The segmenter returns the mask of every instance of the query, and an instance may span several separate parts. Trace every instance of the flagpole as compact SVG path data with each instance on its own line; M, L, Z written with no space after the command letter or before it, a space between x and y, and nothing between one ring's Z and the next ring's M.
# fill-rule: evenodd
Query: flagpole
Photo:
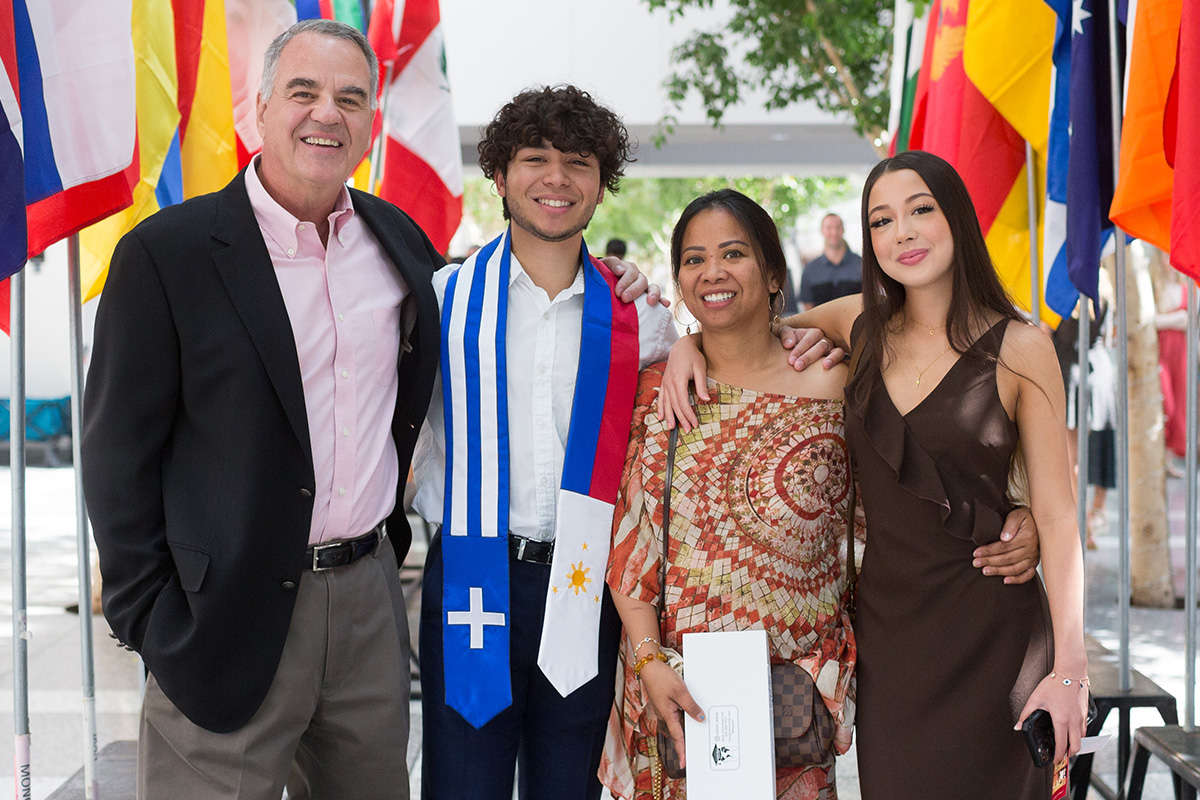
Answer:
M86 800L96 800L99 796L96 772L97 744L91 574L90 539L88 520L81 479L82 459L81 455L83 382L82 353L82 298L80 274L80 246L78 233L68 239L68 308L72 345L70 368L71 392L72 448L75 484L78 588L81 647L81 666L84 733L84 783Z
M26 333L25 302L25 275L23 269L10 277L10 341L11 359L10 450L12 509L11 569L12 575L13 678L13 714L15 741L14 768L14 796L19 799L31 797L31 773L28 695L28 647L26 565L26 506L25 502L26 454L26 392L25 369Z
M1027 200L1030 250L1031 318L1034 325L1040 324L1041 291L1039 254L1038 249L1037 223L1038 217L1036 195L1035 157L1032 145L1026 140L1025 149L1027 184Z
M1130 553L1129 454L1128 339L1125 233L1114 224L1117 344L1118 348L1118 371L1116 455L1118 502L1118 528L1120 539L1119 585L1118 589L1120 646L1119 653L1119 689L1124 692L1131 689L1130 644L1130 604L1131 598ZM1109 12L1108 26L1114 186L1118 183L1122 116L1117 43L1117 0L1108 0ZM1108 208L1101 211L1107 216Z
M1081 292L1078 299L1079 316L1077 343L1078 353L1077 363L1078 373L1076 404L1077 468L1077 522L1082 550L1086 558L1089 473L1090 461L1089 445L1090 415L1090 354L1091 332L1090 299ZM1087 595L1085 582L1085 604Z
M1188 280L1187 307L1187 377L1186 434L1187 438L1185 476L1187 492L1185 535L1187 565L1185 599L1185 697L1184 728L1190 732L1195 729L1197 588L1196 584L1198 563L1197 553L1198 521L1197 451L1200 426L1198 422L1200 399L1197 389L1200 384L1200 293L1195 282Z
M373 145L369 173L369 184L366 191L371 194L375 194L375 189L381 174L383 145L387 135L388 126L386 112L389 92L394 66L394 61L387 61L385 67L385 73L383 83L384 88L380 102L381 128L380 134Z

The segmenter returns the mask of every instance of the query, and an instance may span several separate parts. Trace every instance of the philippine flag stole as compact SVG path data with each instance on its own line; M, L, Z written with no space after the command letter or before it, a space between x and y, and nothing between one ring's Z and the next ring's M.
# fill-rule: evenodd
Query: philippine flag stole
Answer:
M478 729L510 704L508 551L509 463L505 333L511 254L508 231L476 253L448 281L442 313L442 362L446 447L445 506L443 520L443 631L446 702ZM601 261L590 258L584 245L581 253L585 286L580 356L556 514L556 537L538 665L563 697L597 674L598 632L613 513L629 434L639 361L637 309L614 295L617 279Z

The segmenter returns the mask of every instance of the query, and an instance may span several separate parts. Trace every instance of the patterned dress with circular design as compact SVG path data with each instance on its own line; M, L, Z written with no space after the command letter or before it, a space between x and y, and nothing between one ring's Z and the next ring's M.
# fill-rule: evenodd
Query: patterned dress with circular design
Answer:
M663 644L680 650L681 635L688 632L762 629L768 632L773 662L795 662L811 675L835 722L835 751L847 750L854 716L853 672L856 649L845 606L847 585L844 574L848 459L843 433L843 402L767 394L709 382L712 402L696 406L701 425L678 438L672 496L672 517ZM608 573L609 587L622 594L658 606L663 490L669 432L652 412L663 369L658 364L641 373L623 479L614 520L614 538ZM653 797L648 742L653 738L654 721L631 668L635 662L628 639L622 642L623 691L619 691L601 766L601 779L618 797L640 799ZM777 797L789 800L834 800L833 756L822 766L777 772ZM684 782L665 780L665 797L686 798Z

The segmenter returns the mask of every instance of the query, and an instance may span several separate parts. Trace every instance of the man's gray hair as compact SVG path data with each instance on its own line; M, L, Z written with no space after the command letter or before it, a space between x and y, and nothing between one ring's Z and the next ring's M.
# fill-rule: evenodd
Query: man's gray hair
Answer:
M361 50L368 64L370 76L370 86L364 88L368 93L371 110L376 108L379 76L379 67L377 58L366 37L356 28L338 21L322 19L308 19L296 23L280 34L272 41L265 53L260 91L261 99L265 101L271 96L280 56L288 43L299 34L309 33L342 39L352 42Z

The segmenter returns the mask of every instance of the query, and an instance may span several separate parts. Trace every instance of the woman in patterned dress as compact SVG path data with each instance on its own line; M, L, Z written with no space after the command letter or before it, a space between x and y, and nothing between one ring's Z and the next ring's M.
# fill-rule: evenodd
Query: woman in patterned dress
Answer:
M1056 762L1077 752L1084 732L1088 685L1082 609L1083 570L1067 456L1064 391L1050 337L1021 318L995 272L967 188L952 166L933 154L911 151L878 163L866 181L862 201L864 293L825 304L788 320L788 324L818 327L839 346L853 345L860 355L852 382L846 387L846 430L861 488L868 532L857 590L857 759L863 800L915 800L968 797L984 800L1050 800L1052 771L1035 768L1018 728L1036 708L1048 711L1054 724ZM997 539L1011 504L1006 491L1016 467L1023 465L1046 578L1010 588L983 577L968 565L973 549ZM672 353L672 372L691 376L693 367ZM679 392L680 382L663 379L663 393Z
M672 235L672 265L682 300L703 325L711 401L699 407L700 426L679 438L676 452L665 610L661 633L658 619L663 483L669 430L651 412L661 377L661 366L649 367L640 376L632 433L616 515L608 581L626 632L621 651L624 680L611 723L600 778L617 797L650 798L655 794L650 749L658 719L666 720L682 756L682 711L697 717L701 712L676 671L655 657L642 665L637 678L634 665L663 646L680 650L683 632L766 629L773 663L794 662L811 676L835 723L834 749L841 754L848 748L854 713L853 670L856 650L845 605L847 583L842 571L848 489L842 394L846 367L794 373L771 328L781 305L786 266L773 220L756 202L728 188L696 199L685 210ZM834 800L833 753L823 765L777 770L777 797L792 800ZM664 777L664 797L686 798L685 783Z

